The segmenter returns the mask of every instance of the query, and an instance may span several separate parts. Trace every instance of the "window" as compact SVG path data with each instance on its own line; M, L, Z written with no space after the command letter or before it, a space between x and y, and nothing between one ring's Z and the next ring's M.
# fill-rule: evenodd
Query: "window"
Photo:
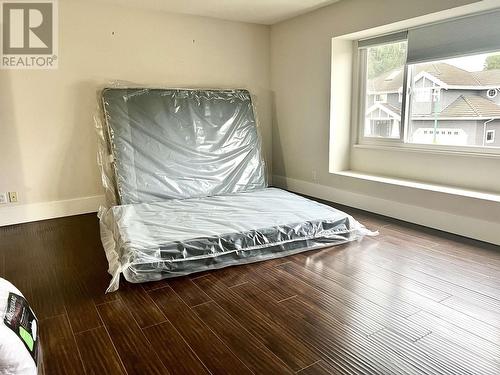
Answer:
M364 126L363 133L365 137L388 138L400 138L400 131L402 104L400 97L401 88L403 81L403 71L406 58L406 41L401 42L397 42L373 46L362 50L362 55L364 56L363 73L366 78L366 93L364 99L365 107Z
M414 99L416 102L423 103L430 102L431 100L431 88L427 87L415 87L414 92Z
M393 121L391 120L371 120L370 123L370 133L372 136L381 137L389 137L391 134L393 125Z
M487 92L487 97L491 99L495 98L497 95L497 89L489 89Z
M486 137L485 142L490 144L495 142L495 130L488 130L486 133Z
M432 91L432 98L431 96L432 102L438 102L440 100L441 90L440 88L433 88Z
M477 147L497 148L500 152L500 144L495 143L495 131L500 129L500 102L497 97L500 86L500 40L491 37L500 29L497 21L500 16L500 11L467 17L388 35L358 41L360 71L360 99L362 110L359 117L359 142L388 144L392 146L416 145L435 148L457 147L465 151ZM476 27L485 24L492 25L494 32L484 27ZM468 30L470 34L456 33L457 29Z
M495 85L500 85L500 68L488 69L488 62L500 58L500 52L479 54L442 60L434 60L423 63L407 64L408 78L407 112L404 142L411 144L419 144L439 146L484 146L483 137L486 127L500 128L500 104L494 101L489 92L488 86ZM422 137L420 129L427 129L431 127L435 130L433 137ZM456 132L460 134L448 134L444 135L436 130Z
M374 102L377 103L387 103L387 94L376 94L374 98Z

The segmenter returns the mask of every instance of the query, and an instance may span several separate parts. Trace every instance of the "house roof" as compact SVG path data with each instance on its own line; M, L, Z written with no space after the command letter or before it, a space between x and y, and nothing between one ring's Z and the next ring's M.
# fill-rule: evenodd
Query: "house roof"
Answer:
M453 118L468 117L495 118L500 118L500 107L493 102L481 96L469 95L461 95L453 102L445 108L439 113L439 117L449 117Z
M403 68L398 68L385 73L379 76L372 79L368 80L367 85L367 90L370 92L397 92L402 87L403 81Z
M401 108L396 107L387 103L380 103L381 107L382 107L391 111L398 115L399 118L401 115Z
M424 71L448 85L455 86L477 86L484 85L475 77L474 73L466 71L455 66L445 63L433 63L431 64L425 64L418 66L417 70L417 74ZM500 71L498 69L497 74L498 79L497 82L500 82Z
M486 119L500 118L500 106L489 100L481 96L469 95L461 95L454 101L437 114L437 118L488 118ZM399 119L401 115L401 109L386 103L377 103L372 106L368 112L370 112L379 108L388 113L391 117ZM420 119L434 119L436 118L435 114L416 116Z
M375 103L368 109L367 110L367 115L372 112L379 109L386 113L388 116L399 121L400 121L401 117L401 109L391 105L387 103Z
M431 63L418 65L415 73L416 75L422 72L426 72L447 85L452 86L473 86L475 87L497 85L500 87L500 69L475 72L470 72L447 63ZM368 81L368 91L373 92L398 92L402 86L403 80L403 69L399 68L387 72L375 78Z
M500 69L495 69L493 70L486 70L472 73L475 77L480 83L482 85L498 85L500 81Z

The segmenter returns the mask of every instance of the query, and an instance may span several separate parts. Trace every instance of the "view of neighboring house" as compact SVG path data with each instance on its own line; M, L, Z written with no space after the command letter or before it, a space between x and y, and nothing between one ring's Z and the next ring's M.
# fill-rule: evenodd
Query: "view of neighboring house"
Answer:
M422 64L415 67L413 82L408 141L412 143L435 143L453 145L493 146L500 148L500 69L470 72L449 64L441 62L439 63ZM399 68L382 74L368 81L365 134L381 137L398 137L401 117L403 69Z

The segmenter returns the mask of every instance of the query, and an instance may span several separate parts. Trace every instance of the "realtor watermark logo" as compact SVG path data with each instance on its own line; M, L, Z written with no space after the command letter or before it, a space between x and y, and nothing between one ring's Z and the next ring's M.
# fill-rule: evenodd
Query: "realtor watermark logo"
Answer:
M22 1L16 0L0 0L1 10L1 42L0 69L54 69L58 67L57 12L57 4L55 0Z

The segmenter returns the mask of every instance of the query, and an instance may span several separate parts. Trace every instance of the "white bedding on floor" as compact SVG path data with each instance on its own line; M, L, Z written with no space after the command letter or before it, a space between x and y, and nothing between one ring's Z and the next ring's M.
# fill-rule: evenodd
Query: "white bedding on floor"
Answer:
M9 293L13 293L22 296L21 292L13 285L6 280L0 278L0 316L1 320L0 325L0 375L37 375L37 367L30 354L18 336L8 327L4 323L4 319L6 312Z

